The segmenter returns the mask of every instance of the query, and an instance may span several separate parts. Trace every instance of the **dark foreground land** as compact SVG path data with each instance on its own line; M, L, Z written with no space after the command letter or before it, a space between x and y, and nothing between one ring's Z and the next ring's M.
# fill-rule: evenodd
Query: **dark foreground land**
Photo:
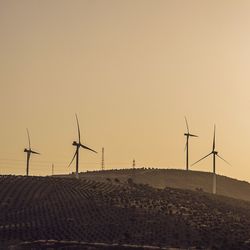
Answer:
M232 199L221 196L215 196L201 192L169 188L163 189L158 189L142 184L136 184L131 181L122 184L118 179L115 183L98 182L91 180L78 180L71 178L39 177L7 176L0 176L0 246L4 249L145 249L188 249L250 249L250 202Z

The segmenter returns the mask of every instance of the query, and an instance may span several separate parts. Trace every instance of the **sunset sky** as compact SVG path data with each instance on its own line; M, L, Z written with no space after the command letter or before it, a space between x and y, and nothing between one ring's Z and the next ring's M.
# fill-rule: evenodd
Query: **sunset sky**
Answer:
M243 180L250 181L250 10L250 1L210 0L60 0L0 0L0 112L1 116L0 135L0 174L25 174L26 155L23 151L28 145L26 127L30 130L32 148L42 154L31 156L30 171L31 175L44 175L51 174L51 163L55 164L55 174L73 172L75 164L67 167L74 153L73 140L77 140L76 112L80 123L83 143L99 152L97 155L88 151L80 150L80 171L100 169L101 155L101 148L105 147L105 168L130 168L134 157L137 166L185 169L184 134L186 130L184 116L188 119L191 132L199 135L199 138L190 138L190 162L194 162L211 151L212 147L213 125L217 125L217 149L223 158L230 162L232 167L217 159L217 173ZM190 169L205 171L212 171L212 158L208 158Z

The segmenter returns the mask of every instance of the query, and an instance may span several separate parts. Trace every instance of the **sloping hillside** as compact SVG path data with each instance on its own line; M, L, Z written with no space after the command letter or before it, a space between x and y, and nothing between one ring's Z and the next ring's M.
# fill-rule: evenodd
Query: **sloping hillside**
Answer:
M168 187L194 190L201 189L205 192L212 193L212 174L207 172L194 171L190 171L171 169L125 169L123 170L115 170L97 171L82 173L81 176L83 178L87 178L92 180L101 181L113 181L117 179L122 182L126 182L128 178L132 178L134 182L139 183L148 184L153 187L158 188L163 188ZM217 175L217 193L221 195L228 196L233 198L246 200L250 201L250 184L247 182L234 179L219 175Z
M171 247L177 247L198 249L198 247L216 249L249 249L250 229L250 203L229 198L192 191L168 188L164 189L156 189L146 185L133 183L123 184L116 182L116 184L66 178L42 177L1 176L0 181L0 245L5 249L11 245L20 245L16 249L37 249L26 243L25 248L19 242L29 241L32 246L32 241L42 240L41 242L51 239L63 245L62 241L82 241L92 243L144 245Z

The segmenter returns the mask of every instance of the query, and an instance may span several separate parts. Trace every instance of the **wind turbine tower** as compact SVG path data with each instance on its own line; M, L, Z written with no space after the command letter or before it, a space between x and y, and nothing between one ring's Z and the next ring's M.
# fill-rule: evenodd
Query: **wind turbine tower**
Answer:
M79 149L82 147L83 148L91 151L97 153L96 151L82 144L81 141L80 130L79 123L77 115L76 116L77 125L78 131L78 143L77 141L73 141L72 145L76 147L76 150L74 155L69 165L70 166L76 157L76 170L75 174L77 179L79 179Z
M26 176L29 176L29 166L30 158L31 154L41 154L37 152L36 152L31 149L30 137L28 129L26 129L27 131L28 141L29 145L28 150L26 147L24 150L25 153L27 153L27 157L26 168Z
M188 172L189 168L189 137L199 137L196 135L192 134L189 132L189 128L188 123L186 118L185 116L185 120L187 129L187 133L184 133L184 136L186 136L186 144L185 148L186 152L186 169Z
M225 162L229 165L231 165L231 164L221 157L215 149L216 138L215 134L216 132L216 128L214 124L214 131L213 142L212 151L208 154L199 160L192 164L192 166L196 164L206 158L211 155L213 155L213 186L212 190L213 194L217 194L216 193L217 188L216 183L217 185L216 180L216 156L223 160Z

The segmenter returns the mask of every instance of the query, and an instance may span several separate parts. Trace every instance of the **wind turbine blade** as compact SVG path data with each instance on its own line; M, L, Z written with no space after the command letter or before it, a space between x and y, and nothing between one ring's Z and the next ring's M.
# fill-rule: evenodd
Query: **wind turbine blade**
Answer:
M30 141L30 137L28 128L26 128L27 132L28 140L29 144L29 148L30 150L31 146L30 143L31 145Z
M81 147L83 148L91 151L97 153L96 151L88 147L83 145L84 144L80 144Z
M30 150L31 153L35 154L39 154L39 155L41 154L35 151Z
M189 130L188 123L186 118L185 116L185 120L188 133L189 135Z
M189 136L194 137L198 137L198 136L193 134L189 134Z
M229 162L224 159L219 155L217 153L217 156L229 165L232 166Z
M192 166L196 164L201 161L207 157L212 154L212 152L210 153L197 161L190 166Z
M214 124L214 131L213 144L213 152L215 149L215 136L216 130L216 126Z
M71 161L68 166L69 168L70 166L74 160L77 154L77 149Z
M78 137L80 143L80 130L78 118L76 113L75 115L76 115L77 124L78 130Z

